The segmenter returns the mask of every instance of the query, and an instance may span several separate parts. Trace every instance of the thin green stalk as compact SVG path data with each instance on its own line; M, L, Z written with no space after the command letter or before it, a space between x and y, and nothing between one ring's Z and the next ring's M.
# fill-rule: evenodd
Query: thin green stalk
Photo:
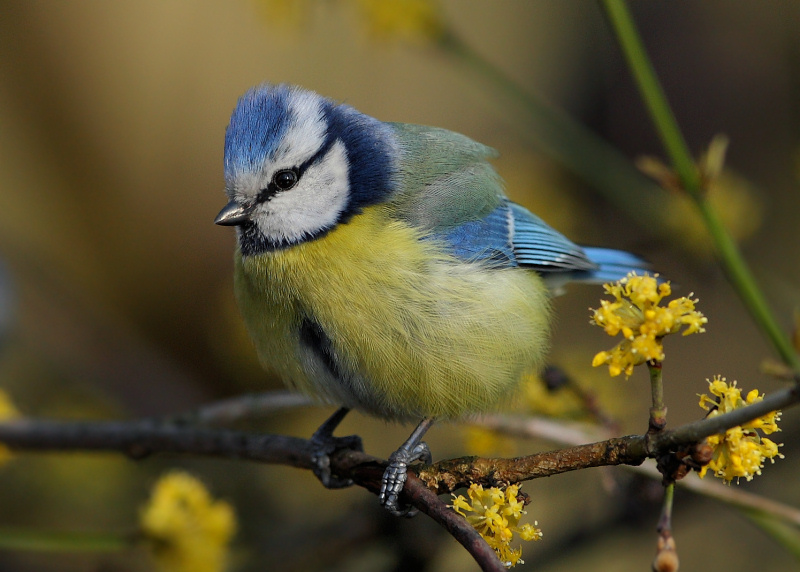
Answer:
M768 338L783 361L796 371L800 371L800 358L774 316L738 248L719 218L704 197L703 181L664 94L624 0L602 0L606 12L639 87L640 91L675 171L684 189L696 202L714 243L720 261L731 283L755 321Z
M658 531L659 533L671 531L672 525L672 512L674 496L675 485L674 481L665 487L664 498L662 506L662 511L658 526Z
M657 529L658 532L657 553L652 565L652 570L672 570L677 571L679 568L679 560L674 539L672 535L672 512L674 496L675 483L673 481L665 487L665 492L662 510Z
M709 231L714 240L718 252L729 280L756 322L764 332L776 350L783 361L797 372L800 372L800 357L795 351L791 342L777 322L735 242L725 228L717 213L706 200L702 199L698 201L698 207Z
M769 535L789 552L796 560L800 561L800 536L797 527L788 525L780 520L773 514L755 509L743 509L742 513Z
M652 406L650 410L649 431L654 432L663 430L666 425L666 419L667 409L664 403L663 392L662 362L657 361L651 361L647 363L650 376L652 400Z
M526 137L545 155L562 165L599 191L621 209L627 209L636 220L646 220L649 226L658 221L662 206L659 195L660 188L635 168L627 157L606 141L576 121L566 113L548 104L541 98L523 89L520 85L473 49L452 31L446 31L439 40L438 46L470 73L492 88L492 101L508 114L506 102L510 102L514 107L514 126L521 127L520 134Z
M87 532L42 531L38 530L7 528L0 528L0 549L42 552L110 552L126 550L131 548L133 544L131 537L118 534Z

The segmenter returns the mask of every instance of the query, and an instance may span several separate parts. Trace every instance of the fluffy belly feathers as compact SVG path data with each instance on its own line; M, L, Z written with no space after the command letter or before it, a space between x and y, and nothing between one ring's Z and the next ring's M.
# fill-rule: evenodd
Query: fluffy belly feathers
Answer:
M262 362L282 376L287 384L322 400L384 417L399 419L417 419L430 416L448 418L489 410L512 397L522 377L540 368L547 348L549 295L539 275L521 268L490 269L481 264L464 262L443 252L434 241L420 240L419 232L404 223L390 220L384 206L373 206L321 238L282 250L236 259L236 294L247 326Z

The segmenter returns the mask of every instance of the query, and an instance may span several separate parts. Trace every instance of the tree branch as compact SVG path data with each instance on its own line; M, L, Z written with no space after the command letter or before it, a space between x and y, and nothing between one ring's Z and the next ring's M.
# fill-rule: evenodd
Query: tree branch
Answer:
M428 515L441 525L465 547L484 570L504 570L494 553L471 526L436 496L475 483L491 486L509 484L585 468L625 464L637 466L649 457L655 458L771 412L798 403L800 391L794 386L766 396L762 401L728 413L655 434L620 437L512 459L489 459L470 457L448 460L420 468L417 475L410 471L403 493L403 500ZM144 420L113 422L54 421L25 418L0 424L0 442L17 451L116 451L138 460L156 453L187 454L231 458L310 469L314 466L315 447L307 440L288 436L250 433L185 425L189 418L210 422L242 415L241 403L235 400L204 409L200 415L179 416L170 420ZM352 478L354 483L374 493L378 493L386 461L352 450L340 450L331 455L331 471L340 478Z
M153 453L172 453L224 457L291 466L307 469L312 467L313 446L308 440L278 435L245 433L236 431L189 426L168 421L146 420L119 422L75 422L40 420L25 418L0 424L0 442L15 450L31 450L116 451L134 458L141 458ZM795 386L768 395L761 401L725 414L701 420L653 435L637 435L617 438L511 459L487 459L468 457L444 461L420 470L420 477L430 489L440 494L477 482L490 486L500 483L513 483L585 468L623 464L638 465L647 457L655 458L682 446L698 442L707 437L800 401L800 390ZM365 463L379 463L381 474L386 463L363 453L348 451L332 456L332 468L342 478L357 478L356 469ZM374 492L378 490L380 478L368 473L369 479L355 482Z
M473 483L478 483L484 486L495 486L520 482L586 468L624 464L639 465L647 458L644 436L627 436L589 444L577 446L510 459L494 458L465 457L442 461L421 469L419 475L429 488L440 494L450 492Z
M170 422L195 425L223 425L247 419L262 418L279 410L314 405L314 401L307 396L294 392L282 390L241 395L215 402L185 413L170 417Z
M146 420L123 422L72 422L25 419L0 424L0 442L16 451L114 451L138 460L156 453L188 454L230 458L311 469L314 465L312 458L316 448L307 440L287 436L267 434L253 434L229 430L189 427L169 422ZM451 509L414 474L410 473L404 491L403 500L426 514L443 527L466 548L483 570L497 572L505 570L494 552L471 525ZM353 479L355 483L375 494L379 491L382 476L387 462L357 451L339 450L331 458L331 466L334 474ZM217 411L228 410L227 405Z

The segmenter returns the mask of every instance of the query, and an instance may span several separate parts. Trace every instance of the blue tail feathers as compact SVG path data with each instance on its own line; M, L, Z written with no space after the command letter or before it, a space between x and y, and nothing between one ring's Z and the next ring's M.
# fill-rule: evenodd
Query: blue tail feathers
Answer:
M640 273L652 271L650 265L643 259L633 254L624 251L605 248L591 247L581 247L586 257L597 267L588 269L578 269L562 272L543 272L541 275L549 289L556 295L562 294L565 285L572 282L580 282L592 284L600 284L618 281L633 271Z
M633 271L641 273L651 271L651 266L643 259L626 251L595 247L583 247L583 250L589 259L599 267L594 270L582 271L574 273L573 280L598 283L613 282L625 277L629 273Z

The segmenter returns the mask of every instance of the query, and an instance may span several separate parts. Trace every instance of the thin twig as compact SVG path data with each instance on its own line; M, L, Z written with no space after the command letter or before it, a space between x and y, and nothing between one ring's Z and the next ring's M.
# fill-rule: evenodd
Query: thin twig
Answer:
M653 434L662 431L665 427L667 422L666 419L667 409L664 403L663 394L663 370L661 361L652 360L647 363L650 377L652 400L652 405L650 409L649 426L648 433Z
M115 451L136 459L143 458L156 453L170 453L233 458L276 464L283 464L308 469L312 468L313 446L306 440L287 436L268 434L254 434L228 430L185 426L149 420L103 422L65 421L55 421L23 418L0 424L0 441L13 450L44 451Z
M171 422L195 425L225 425L244 420L262 418L284 409L303 407L315 404L312 399L299 393L283 390L256 393L237 396L210 404L188 412L170 418Z
M24 418L0 424L0 442L15 450L52 450L117 451L137 459L153 453L177 453L229 457L298 467L308 469L312 467L313 446L306 440L281 435L255 434L219 429L191 427L150 420L122 422L60 422ZM450 492L467 483L480 482L491 485L497 482L516 482L589 467L624 464L638 465L647 457L655 458L680 446L691 444L800 401L800 391L793 387L768 395L761 401L733 411L656 434L627 436L514 459L480 459L471 457L442 462L426 469L428 486L439 492ZM349 451L348 464L334 467L343 478L360 462L376 460L368 455L359 456Z
M476 483L486 486L496 486L515 483L587 468L625 464L638 465L646 459L646 436L628 436L510 459L466 457L442 461L421 469L418 476L426 482L427 486L440 494Z
M672 571L677 571L679 567L679 560L676 548L676 544L672 534L672 511L675 487L675 483L671 482L665 487L665 491L661 514L657 528L658 533L657 548L657 553L653 563L652 568L655 572Z
M675 487L675 483L671 483L665 487L664 498L662 506L662 510L657 528L658 532L671 534L672 526L672 514L674 494Z
M738 426L768 414L774 411L784 409L797 403L800 399L800 390L796 385L765 396L762 401L713 417L707 418L690 423L669 431L665 431L651 437L648 444L648 452L650 456L657 451L666 452L678 446L698 442L712 435L723 433L728 429Z

